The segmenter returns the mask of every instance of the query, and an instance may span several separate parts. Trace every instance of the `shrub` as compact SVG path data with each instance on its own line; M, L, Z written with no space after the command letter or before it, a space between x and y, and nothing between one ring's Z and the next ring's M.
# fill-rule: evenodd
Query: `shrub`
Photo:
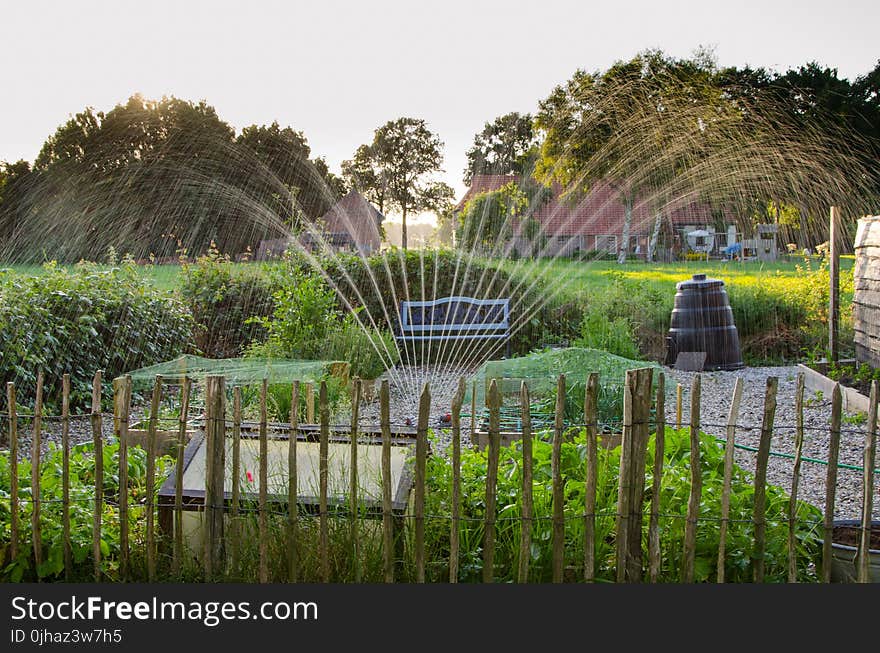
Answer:
M144 281L131 261L124 261L121 265L103 270L94 264L81 263L69 272L50 263L41 276L23 276L0 272L0 380L16 384L18 401L30 405L34 399L37 370L44 371L46 409L55 410L60 402L62 375L71 374L71 407L76 408L87 404L91 396L91 377L101 369L108 393L113 378L129 370L175 357L192 347L192 319L183 304L170 295L155 289Z

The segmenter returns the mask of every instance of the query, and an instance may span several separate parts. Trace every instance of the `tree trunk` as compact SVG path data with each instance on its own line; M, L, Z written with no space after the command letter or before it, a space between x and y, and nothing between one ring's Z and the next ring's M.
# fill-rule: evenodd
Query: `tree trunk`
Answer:
M629 239L631 227L633 211L633 197L631 193L626 193L624 201L624 206L625 212L623 229L621 241L621 246L618 252L618 258L617 262L623 265L626 261L629 245Z
M407 208L404 202L402 209L401 241L401 245L403 250L407 250L407 225L406 221L407 213Z
M646 257L647 262L653 262L654 255L659 237L660 230L662 225L663 213L658 210L655 219L653 231L650 239L648 245Z

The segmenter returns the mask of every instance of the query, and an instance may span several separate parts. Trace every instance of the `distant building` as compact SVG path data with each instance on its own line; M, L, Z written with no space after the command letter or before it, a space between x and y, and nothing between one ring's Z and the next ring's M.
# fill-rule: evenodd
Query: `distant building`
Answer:
M546 242L541 253L547 256L603 252L614 255L622 245L625 209L620 192L607 182L598 182L584 195L574 200L563 199L559 185L552 186L550 198L538 206L530 208L529 213L540 225ZM698 229L712 230L716 220L709 205L694 199L686 198L664 205L660 240L667 245L658 252L658 259L668 257L673 249L687 248L682 235ZM648 198L637 196L634 203L628 248L629 256L645 256L656 219L656 207ZM460 212L471 198L481 193L496 191L508 183L520 181L517 175L500 175L478 174L473 177L471 186L456 206L455 211ZM514 237L509 247L521 254L531 251L532 244L519 235L519 225L514 225ZM725 223L734 221L730 216L725 216Z
M317 251L328 248L334 251L360 252L365 256L380 250L381 243L381 233L384 216L357 191L352 190L315 222L313 229L302 231L297 239L300 246L310 251ZM259 260L280 256L294 241L293 237L261 241L256 257Z

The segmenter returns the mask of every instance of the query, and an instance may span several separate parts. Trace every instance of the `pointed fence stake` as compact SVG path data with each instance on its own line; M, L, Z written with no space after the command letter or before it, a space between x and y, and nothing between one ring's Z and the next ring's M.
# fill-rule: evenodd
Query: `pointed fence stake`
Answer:
M416 583L425 583L425 500L427 441L427 434L431 397L429 387L426 382L421 393L417 423L416 455L415 468L415 495L414 500L415 544Z
M859 549L857 579L859 583L871 583L870 570L870 562L871 558L870 549L872 525L873 497L874 490L873 473L875 463L878 404L878 382L873 379L870 392L870 401L863 459L863 499L861 521L861 533Z
M591 372L588 377L585 391L584 418L586 433L586 469L585 492L584 543L584 577L586 582L594 582L596 569L595 560L596 497L597 493L598 455L598 389L599 377L597 372Z
M563 582L564 562L564 482L561 469L561 451L564 432L564 416L566 385L565 374L560 374L557 381L553 444L551 454L552 498L552 579L555 584Z
M659 520L661 485L664 463L665 433L665 375L661 372L658 376L657 385L655 443L652 479L651 508L648 539L649 556L649 579L651 583L657 583L661 566L661 552L660 543Z
M102 384L102 371L98 370L94 376L92 387L91 423L94 446L95 464L95 501L93 517L93 546L92 546L95 582L101 582L101 546L102 515L104 506L103 497L103 451L101 406ZM154 495L152 483L148 488L149 496Z
M497 499L496 494L499 452L500 448L500 409L501 401L496 379L492 379L489 389L488 400L489 418L487 472L485 494L485 504L483 551L483 566L482 575L484 583L494 583L494 570L496 505Z
M383 552L384 582L389 583L394 583L394 525L392 509L391 443L389 383L387 379L383 379L380 386L380 426L382 434L382 457L381 461L382 473L383 507L382 511L383 519Z
M823 582L831 583L832 561L832 545L836 490L840 441L841 431L842 399L840 384L836 383L832 391L831 406L831 417L826 484L822 574Z
M772 432L776 408L776 400L778 381L777 377L768 377L765 397L764 412L761 432L757 455L755 478L754 511L754 547L752 557L755 583L762 583L764 579L766 535L766 481L768 460L771 446Z
M460 524L461 446L461 411L463 399L466 391L466 383L464 378L459 378L458 388L453 398L451 410L451 463L452 469L451 506L450 544L449 583L458 583L460 534L459 530Z
M727 420L721 507L718 560L717 561L717 583L725 583L726 565L726 552L727 534L729 523L731 488L734 458L735 432L743 390L743 383L742 378L736 378Z
M690 456L691 484L687 511L682 576L682 582L692 584L694 577L696 542L696 536L702 490L702 483L700 453L700 435L701 383L701 374L695 374L692 385L691 396L690 445Z
M530 403L529 391L525 381L521 381L520 393L522 432L522 503L520 548L518 566L518 583L527 583L531 553L531 536L533 524L533 470L532 437Z
M788 583L797 583L797 538L796 540L798 494L804 435L804 423L803 406L805 379L803 372L799 372L797 376L795 395L795 418L796 422L795 443L795 448L792 473L791 489L788 508Z

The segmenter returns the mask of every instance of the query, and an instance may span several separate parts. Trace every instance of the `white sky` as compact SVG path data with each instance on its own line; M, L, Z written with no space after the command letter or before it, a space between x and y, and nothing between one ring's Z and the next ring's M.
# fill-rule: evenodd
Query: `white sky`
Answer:
M403 116L423 118L445 143L445 180L461 195L465 152L484 123L510 111L535 112L538 102L579 68L599 70L652 46L676 56L687 56L699 45L714 47L720 64L761 66L782 71L815 60L850 80L871 70L880 58L880 0L801 1L763 0L605 2L536 0L418 2L413 0L247 2L183 0L53 2L0 0L0 42L4 56L0 89L0 160L34 159L46 138L72 114L90 106L106 111L136 92L155 99L167 94L194 101L204 99L237 131L250 124L278 123L304 132L315 155L324 155L333 171L384 122Z

